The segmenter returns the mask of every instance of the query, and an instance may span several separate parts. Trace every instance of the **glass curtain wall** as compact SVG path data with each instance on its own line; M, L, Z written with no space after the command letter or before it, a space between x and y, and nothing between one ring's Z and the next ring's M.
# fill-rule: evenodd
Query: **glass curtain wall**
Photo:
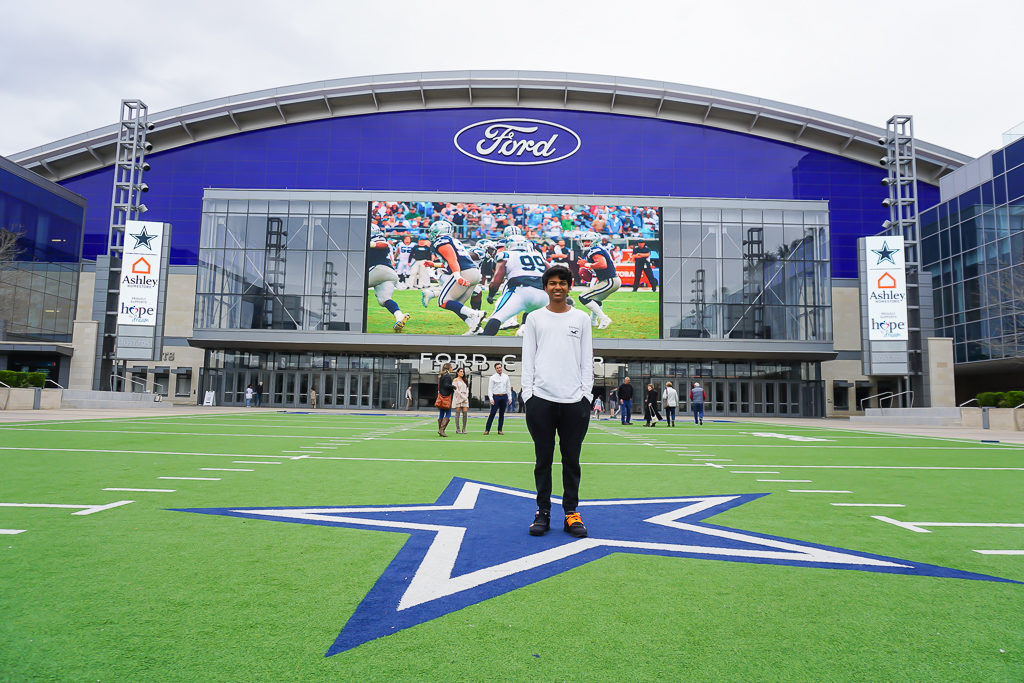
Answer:
M246 386L264 384L263 406L301 408L314 407L333 409L405 409L405 389L412 387L412 408L431 409L436 393L437 363L424 362L417 356L358 356L316 353L252 352L239 350L212 352L204 390L215 390L219 405L243 405ZM689 411L688 392L699 381L706 390L709 414L720 417L785 415L790 416L812 416L821 415L823 386L818 363L755 361L691 361L687 362L607 361L595 365L594 391L608 406L611 395L627 376L636 388L654 384L659 394L670 380L680 396L680 412ZM496 359L491 359L485 367L468 367L471 409L486 409L488 381ZM513 390L517 392L522 383L517 360L506 364ZM633 401L637 410L642 410L640 401Z
M362 331L363 281L367 203L343 201L209 199L204 201L197 285L195 328L323 330Z
M954 338L954 358L957 363L1024 357L1024 144L1024 139L992 154L993 179L921 213L921 257L923 267L930 271L933 279L936 335Z
M663 316L665 337L692 337L738 339L770 339L827 341L832 340L828 230L827 211L706 208L665 208L663 279Z

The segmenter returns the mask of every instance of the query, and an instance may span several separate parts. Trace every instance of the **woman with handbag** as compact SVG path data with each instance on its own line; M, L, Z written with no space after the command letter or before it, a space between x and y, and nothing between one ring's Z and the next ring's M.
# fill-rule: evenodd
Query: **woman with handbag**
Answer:
M439 409L438 426L438 434L442 437L446 437L445 430L450 421L453 394L454 394L452 370L452 363L445 363L442 367L438 379L438 393L435 402L435 406Z
M466 430L468 418L469 398L469 388L465 368L461 367L456 370L453 382L454 393L452 407L455 413L455 417L457 430L456 434L467 434Z

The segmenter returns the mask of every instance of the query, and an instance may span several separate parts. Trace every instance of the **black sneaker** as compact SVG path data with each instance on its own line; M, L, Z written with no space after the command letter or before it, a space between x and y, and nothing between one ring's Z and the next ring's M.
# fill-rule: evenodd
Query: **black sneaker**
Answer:
M550 528L550 513L545 511L538 510L532 523L529 528L530 535L536 536L540 536L546 533Z
M579 513L575 512L565 514L564 531L577 538L582 538L587 537L587 532L586 528L582 522Z

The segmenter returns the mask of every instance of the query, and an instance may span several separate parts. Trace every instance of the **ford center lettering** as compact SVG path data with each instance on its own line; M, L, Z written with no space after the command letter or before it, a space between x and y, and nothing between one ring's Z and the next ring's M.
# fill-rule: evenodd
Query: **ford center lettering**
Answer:
M534 165L557 162L571 156L581 148L581 140L578 134L563 125L541 120L510 118L483 121L472 124L461 129L454 135L454 144L460 152L472 158L489 163L508 165Z

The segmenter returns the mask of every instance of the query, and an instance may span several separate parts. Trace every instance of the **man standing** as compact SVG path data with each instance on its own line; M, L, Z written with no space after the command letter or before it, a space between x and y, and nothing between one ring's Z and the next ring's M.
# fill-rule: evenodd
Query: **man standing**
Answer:
M657 292L657 284L652 267L650 263L650 250L646 245L645 240L640 239L634 247L632 253L634 261L634 271L633 290L635 293L640 285L642 276L646 274L653 292Z
M264 385L261 379L257 384L255 388L255 403L256 407L261 407L262 403L262 399L264 390Z
M552 487L552 469L555 435L557 431L562 465L564 531L577 538L587 537L587 531L577 510L579 500L580 452L589 424L593 382L593 351L591 329L587 314L569 305L567 299L572 283L572 274L566 266L556 265L547 269L542 278L543 287L549 298L549 305L533 312L526 320L522 354L522 394L526 402L526 422L535 446L535 476L538 509L529 530L530 535L539 536L549 531Z
M693 409L694 418L695 424L703 425L705 393L699 382L695 382L692 389L690 391L689 396Z
M633 388L629 377L625 377L624 382L619 386L617 391L620 402L620 421L622 425L629 425L631 423Z
M488 395L490 402L490 411L485 428L484 435L489 435L496 411L499 415L498 424L498 434L503 436L503 428L504 416L509 397L510 387L510 378L503 373L502 365L498 362L495 366L495 373L489 378Z
M412 393L412 389L411 385L408 385L405 394L406 402L406 406L405 410L407 411L411 409L412 401L413 400Z

